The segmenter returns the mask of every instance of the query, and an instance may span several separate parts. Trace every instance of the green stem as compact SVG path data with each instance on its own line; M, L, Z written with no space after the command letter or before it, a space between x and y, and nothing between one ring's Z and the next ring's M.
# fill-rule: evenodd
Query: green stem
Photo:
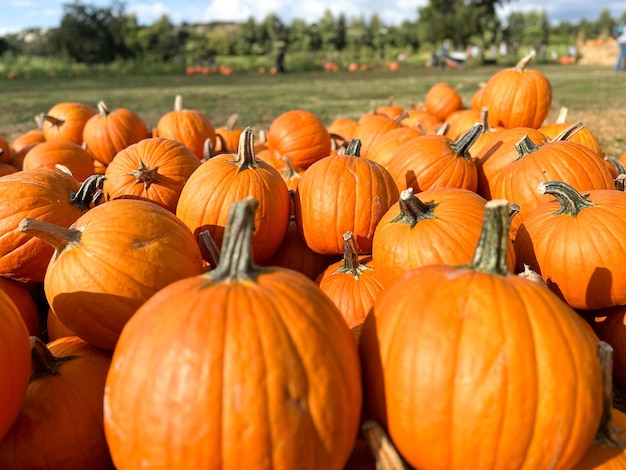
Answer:
M522 158L539 149L541 147L534 143L528 135L526 135L516 143L515 146L517 153L515 160L516 161Z
M344 153L344 155L351 156L360 157L360 151L362 143L360 139L356 138L354 138L348 143Z
M505 275L510 274L507 264L507 255L509 239L510 219L510 206L507 200L491 200L486 203L482 229L480 237L472 260L468 267L477 271L492 274Z
M413 194L413 188L408 188L401 192L399 200L400 214L391 220L391 222L400 222L409 225L411 229L419 222L423 220L436 218L433 213L438 204L434 203L430 204L423 203L418 197Z
M98 198L103 194L102 188L106 177L103 175L94 174L85 179L77 191L70 196L70 203L74 204L82 212L88 209L97 202Z
M471 160L471 155L470 157L469 151L472 146L484 130L484 126L481 122L477 122L463 135L456 141L449 144L450 146L456 154L468 160Z
M219 262L214 270L210 272L210 284L222 282L239 282L256 277L264 269L254 264L252 249L252 235L254 231L255 213L259 203L251 195L244 199L232 204L225 230Z
M540 194L549 194L554 196L560 204L560 209L553 214L555 215L568 214L575 218L580 211L588 207L595 206L592 202L588 200L588 196L582 196L573 186L561 181L550 181L546 182L542 182L538 185L537 192Z
M52 354L44 342L39 338L34 336L30 336L32 364L32 371L30 381L31 382L41 377L52 375L57 375L60 373L60 369L64 363L77 357L75 356L71 356L57 357Z

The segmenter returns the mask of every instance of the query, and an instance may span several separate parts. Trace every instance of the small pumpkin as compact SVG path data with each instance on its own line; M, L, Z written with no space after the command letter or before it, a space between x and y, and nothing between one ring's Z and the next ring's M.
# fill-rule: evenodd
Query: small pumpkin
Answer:
M212 148L216 147L216 136L214 127L211 121L205 114L198 110L185 108L182 95L175 96L174 109L166 113L159 118L153 137L161 137L176 140L189 147L199 160L203 160L205 155L205 150L206 140L210 141Z
M30 149L23 159L22 166L22 170L33 170L37 168L54 168L58 165L62 165L70 171L72 175L77 181L82 182L94 173L93 156L81 146L69 141L51 141L39 144Z
M229 117L224 125L216 128L215 130L217 138L215 150L219 152L233 153L237 150L241 134L245 128L235 125L239 119L239 115L235 113Z
M91 106L80 102L59 102L51 107L46 114L42 116L43 122L42 131L46 141L67 141L72 142L78 145L82 145L83 141L83 130L86 123L92 116L97 114L97 110Z
M145 121L135 112L125 107L120 107L111 111L104 101L99 101L97 105L98 112L87 121L83 130L83 141L95 160L100 161L104 166L109 165L118 152L131 145L151 136Z
M443 82L438 82L431 86L427 92L424 101L424 107L426 111L444 122L453 112L463 109L463 101L461 95L450 84Z

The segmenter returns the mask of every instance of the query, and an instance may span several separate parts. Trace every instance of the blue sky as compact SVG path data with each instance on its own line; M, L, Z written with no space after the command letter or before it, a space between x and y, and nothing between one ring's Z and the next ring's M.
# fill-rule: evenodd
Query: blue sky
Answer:
M320 18L326 9L337 15L343 12L347 17L364 15L366 18L377 12L385 24L398 24L405 19L413 21L417 18L417 8L428 0L398 0L394 1L368 0L309 0L301 2L290 0L162 0L154 3L142 0L125 0L126 11L136 13L141 24L150 24L166 13L175 24L185 21L190 23L223 20L242 21L251 16L261 19L271 12L277 13L283 22L289 24L295 18L302 19L310 23ZM504 18L512 11L545 10L552 22L564 20L576 22L584 18L595 21L603 9L609 9L613 17L619 17L626 9L626 3L622 0L549 0L513 0L506 3L499 13ZM31 27L54 27L59 25L62 15L62 6L72 0L0 0L0 36ZM101 6L110 5L110 1L92 0L83 0L83 3Z

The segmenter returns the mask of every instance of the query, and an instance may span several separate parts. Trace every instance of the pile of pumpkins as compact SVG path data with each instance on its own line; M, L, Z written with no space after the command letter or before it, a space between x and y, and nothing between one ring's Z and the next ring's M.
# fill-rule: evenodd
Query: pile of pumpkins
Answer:
M625 154L617 158L605 155L593 133L563 113L555 123L545 124L553 100L549 78L530 67L531 54L513 68L497 70L466 106L455 88L442 82L431 87L421 104L407 108L388 102L354 119L342 116L327 124L308 110L296 109L278 115L264 133L239 125L235 116L220 128L198 110L184 108L181 96L152 129L131 109L60 102L41 116L40 126L9 141L0 137L0 469L197 469L201 468L368 469L514 468L561 469L623 468L626 464L620 432L626 428L626 416L612 405L613 382L626 389L626 249L621 237L626 231Z

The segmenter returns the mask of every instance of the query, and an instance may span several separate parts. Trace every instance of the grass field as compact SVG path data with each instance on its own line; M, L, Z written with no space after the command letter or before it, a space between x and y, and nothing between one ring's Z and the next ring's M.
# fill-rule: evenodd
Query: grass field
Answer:
M407 107L422 101L428 88L438 81L448 82L458 90L468 105L474 90L500 68L484 67L444 70L406 67L394 73L384 68L353 73L342 71L336 73L328 72L288 73L281 75L242 74L229 76L112 76L108 78L58 78L0 81L0 133L9 139L34 126L33 116L46 110L59 101L79 101L95 106L99 100L104 100L110 108L127 107L139 113L152 128L159 117L172 108L175 94L183 94L185 107L200 110L208 116L215 126L222 125L232 112L240 115L239 124L257 129L267 128L273 119L281 113L291 109L305 109L317 114L327 123L339 116L357 117L369 110L372 104L382 105L392 96L395 103ZM616 155L626 151L626 73L616 75L610 67L539 65L535 67L547 75L553 87L552 110L546 122L553 121L563 105L569 109L568 122L580 121L597 135L606 153Z

